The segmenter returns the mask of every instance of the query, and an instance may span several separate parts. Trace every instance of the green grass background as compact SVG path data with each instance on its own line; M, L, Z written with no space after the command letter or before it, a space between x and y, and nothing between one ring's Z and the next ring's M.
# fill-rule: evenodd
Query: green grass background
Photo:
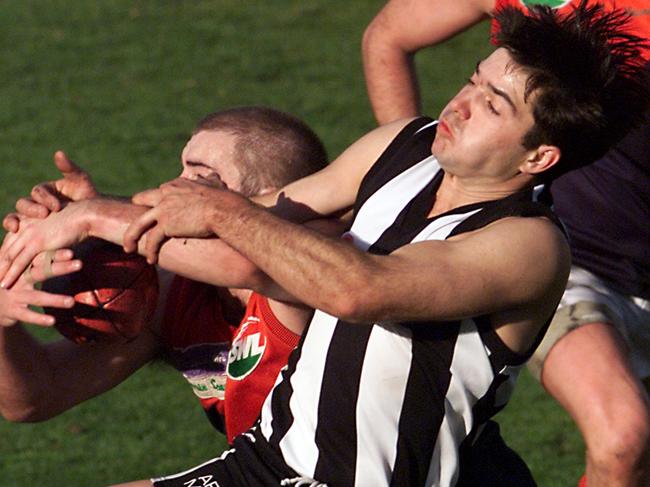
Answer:
M377 0L186 1L182 0L137 1L5 0L0 5L0 213L10 212L17 197L27 194L36 182L58 177L50 160L54 151L61 148L91 173L102 191L125 195L155 185L178 174L180 151L195 122L209 112L234 105L266 104L291 112L305 119L321 135L332 157L374 125L365 91L360 56L362 30L383 3ZM214 455L224 447L223 438L212 430L182 377L167 367L156 363L145 368L116 389L43 424L13 424L0 420L0 486L94 486L178 471ZM574 486L582 471L582 442L570 420L526 372L508 409L499 416L507 441L526 458L540 486ZM473 69L477 59L489 52L486 26L480 26L437 49L418 54L424 103L428 113L435 115ZM50 330L40 333L45 339L57 338Z

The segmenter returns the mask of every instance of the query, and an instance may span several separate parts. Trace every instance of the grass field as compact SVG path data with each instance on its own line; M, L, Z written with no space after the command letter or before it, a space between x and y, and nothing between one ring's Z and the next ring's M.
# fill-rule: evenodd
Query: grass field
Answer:
M106 0L101 2L50 0L5 0L0 6L0 127L0 213L10 211L16 198L27 193L36 182L56 177L50 155L61 148L92 173L97 184L105 193L128 194L173 177L178 171L178 155L195 121L208 112L233 105L265 104L289 111L305 119L322 136L332 157L374 125L365 93L360 60L360 41L363 28L383 3L377 0L275 1ZM222 438L213 432L190 391L177 374L162 364L152 364L112 391L44 424L20 425L0 421L0 486L7 487L30 485L65 486L95 486L179 470L213 456L225 446ZM525 372L510 407L499 416L506 438L526 459L541 486L574 486L582 470L582 442L570 420ZM418 56L426 110L433 115L470 73L477 59L488 51L485 27L480 27L436 50ZM57 337L50 330L40 333L45 340Z

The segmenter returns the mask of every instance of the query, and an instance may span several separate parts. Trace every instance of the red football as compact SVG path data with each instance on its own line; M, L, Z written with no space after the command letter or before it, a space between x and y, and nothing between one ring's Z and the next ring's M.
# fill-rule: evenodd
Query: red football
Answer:
M62 335L77 343L85 343L107 338L130 340L136 337L151 319L156 307L158 296L158 281L155 267L148 264L144 258L136 254L127 254L119 246L95 239L89 239L73 248L76 258L83 260L83 268L78 272L51 279L43 283L42 289L54 293L69 295L75 297L75 306L70 309L45 308L46 313L53 315L56 320L55 326Z

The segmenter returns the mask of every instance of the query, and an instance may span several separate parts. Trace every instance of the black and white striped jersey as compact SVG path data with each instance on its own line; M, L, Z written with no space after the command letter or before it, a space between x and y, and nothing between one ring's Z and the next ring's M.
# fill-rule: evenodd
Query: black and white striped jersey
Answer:
M462 444L470 441L485 421L506 404L520 368L528 357L507 350L484 316L453 322L383 322L365 325L346 323L321 311L317 312L264 406L259 426L253 436L258 447L281 455L287 465L301 475L334 486L447 486L456 484ZM427 240L443 240L451 236L478 228L505 216L551 216L548 207L535 201L538 191L532 189L498 200L464 206L432 218L426 217L443 174L430 151L437 124L430 119L420 118L410 123L393 141L364 178L355 207L355 218L349 234L357 247L372 253L387 254L406 244Z

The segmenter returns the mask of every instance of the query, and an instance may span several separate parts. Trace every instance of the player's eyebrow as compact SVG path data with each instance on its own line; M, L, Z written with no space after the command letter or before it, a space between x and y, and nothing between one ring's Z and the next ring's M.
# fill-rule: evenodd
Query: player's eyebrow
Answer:
M500 97L505 100L515 114L517 113L517 109L513 101L510 97L505 91L495 87L492 83L488 82L487 85L492 92L496 95ZM480 65L482 61L478 61L476 65L475 72L476 76L480 75Z

